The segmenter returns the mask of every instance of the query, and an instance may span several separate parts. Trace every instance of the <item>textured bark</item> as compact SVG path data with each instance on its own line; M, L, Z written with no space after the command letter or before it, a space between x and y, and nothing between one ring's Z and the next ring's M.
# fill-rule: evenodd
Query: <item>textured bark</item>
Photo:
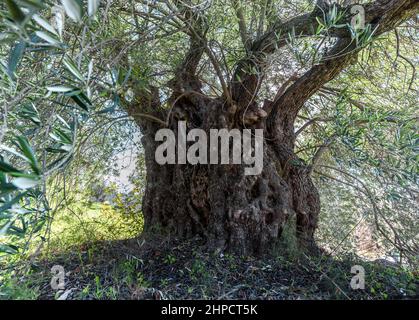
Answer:
M262 173L256 176L245 176L244 171L245 165L158 165L155 161L155 151L160 142L154 141L156 131L163 127L160 123L148 121L138 117L138 122L144 134L142 142L144 146L147 170L147 181L145 195L143 201L143 212L145 219L145 231L154 234L158 233L177 238L187 238L199 235L206 239L210 247L233 251L245 254L256 254L266 252L280 237L285 223L292 217L296 217L299 238L306 244L312 243L320 207L318 194L310 178L310 170L294 154L290 143L270 143L267 139L264 143L264 167ZM194 92L177 99L170 115L167 127L177 133L178 121L186 121L188 131L194 128L201 128L209 134L209 129L243 129L243 123L223 107L223 99L209 99ZM244 122L247 129L264 128L265 114L255 105L244 114Z
M309 247L313 245L320 209L319 195L310 177L312 169L294 154L295 138L294 123L300 109L309 98L353 62L359 50L347 33L340 30L331 31L333 35L339 38L324 60L280 90L273 101L267 101L260 107L255 102L263 75L265 56L285 44L285 37L277 39L278 30L285 34L290 30L296 30L298 34L311 35L316 29L318 10L300 16L283 23L279 22L268 32L252 43L247 57L240 62L223 96L215 99L207 97L201 92L201 84L195 72L203 53L210 54L205 38L205 20L198 15L190 13L188 7L181 7L189 23L191 36L189 49L169 85L173 93L169 100L170 110L161 109L158 91L155 87L138 93L139 100L127 108L128 113L134 118L142 130L147 172L147 181L143 204L146 232L153 234L157 233L178 238L187 238L199 235L205 238L210 247L230 250L245 254L264 253L280 238L285 223L292 217L296 218L296 233L302 246ZM157 130L164 127L177 132L178 121L187 121L187 131L197 127L209 133L210 129L225 129L261 128L265 130L264 153L264 165L262 173L257 176L245 176L243 165L158 165L155 161L155 151L159 143L154 140ZM382 0L366 5L366 22L377 26L376 35L389 31L415 13L419 2L411 0Z

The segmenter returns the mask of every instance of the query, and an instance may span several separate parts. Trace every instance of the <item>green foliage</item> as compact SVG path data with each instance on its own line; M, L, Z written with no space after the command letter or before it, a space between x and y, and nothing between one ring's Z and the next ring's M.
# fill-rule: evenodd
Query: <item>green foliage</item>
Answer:
M0 300L35 300L39 297L40 293L39 287L35 284L31 282L21 282L17 280L10 277L6 278L0 276Z
M129 177L135 189L126 196L110 186L98 191L115 195L112 203L89 201L95 186L101 186L116 163L115 156L129 148L138 151L140 133L122 109L127 104L143 97L138 95L150 85L161 87L160 95L163 107L170 108L168 83L188 48L189 40L180 16L167 15L171 2L137 6L138 14L133 16L131 3L114 1L106 11L98 0L78 1L7 0L0 4L0 253L3 265L14 265L27 260L28 255L48 247L53 252L67 252L96 242L133 238L141 232L143 225L140 209L145 183L144 157L137 158L135 177ZM289 46L271 57L273 63L266 70L258 103L274 98L277 87L291 74L301 75L319 62L335 40L329 33L334 29L349 30L357 48L364 48L355 64L306 103L298 118L296 128L317 119L297 136L298 155L305 163L313 165L313 173L322 198L322 210L317 238L320 245L333 254L352 252L375 259L371 252L363 252L355 234L360 225L370 226L372 235L370 241L380 244L374 255L385 255L396 252L401 261L414 267L418 230L417 195L418 175L417 84L412 67L417 56L417 45L412 39L411 28L400 28L397 33L376 38L372 24L361 30L343 22L348 12L332 5L314 24L314 37L305 37L295 32L277 33L278 39L287 39ZM221 1L199 2L205 10L208 44L221 68L223 76L228 80L247 50L242 43L235 8ZM314 6L313 1L238 1L243 7L248 37L255 37L270 29L278 20L285 21ZM212 96L221 94L221 87L211 60L204 54L197 74L204 84L203 92ZM20 286L6 271L1 273L2 291L9 297L37 298L36 285ZM116 298L117 288L102 284L107 281L98 273L80 293L80 297ZM121 263L124 281L133 287L150 287L147 275L138 272L138 262ZM278 252L293 262L300 257L294 234L294 220L283 231L283 245ZM196 281L209 281L211 276L198 256L184 273ZM181 258L169 253L163 261L173 268ZM386 289L372 284L371 289L385 299ZM225 257L232 271L240 267L236 259ZM318 157L319 146L327 145L326 151ZM171 285L165 277L161 285ZM257 73L256 68L250 67L250 73ZM195 294L200 289L188 288ZM258 19L263 11L266 19ZM87 255L95 256L92 248ZM275 67L278 60L283 67Z
M143 223L141 214L130 214L106 204L96 204L90 205L81 202L70 206L61 212L57 213L51 227L50 242L51 247L61 251L70 250L74 246L82 246L88 243L93 243L108 240L108 241L133 238L139 235L142 231Z

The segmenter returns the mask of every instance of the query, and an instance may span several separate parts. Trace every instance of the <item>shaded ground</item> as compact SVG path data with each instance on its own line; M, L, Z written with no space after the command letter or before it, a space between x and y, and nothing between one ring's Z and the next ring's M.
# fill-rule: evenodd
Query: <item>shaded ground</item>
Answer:
M20 280L26 287L36 288L39 299L223 299L386 299L417 298L419 279L417 274L392 267L358 261L348 258L340 261L326 257L296 257L289 253L279 251L276 257L250 258L217 253L209 253L200 248L198 240L185 243L159 244L159 250L152 249L140 240L124 240L126 241L102 242L75 248L72 252L60 253L50 253L51 258L33 263L30 275ZM351 267L357 263L366 269L365 290L354 290L350 289ZM51 277L51 267L55 265L62 265L66 273L65 290L52 290L50 285Z

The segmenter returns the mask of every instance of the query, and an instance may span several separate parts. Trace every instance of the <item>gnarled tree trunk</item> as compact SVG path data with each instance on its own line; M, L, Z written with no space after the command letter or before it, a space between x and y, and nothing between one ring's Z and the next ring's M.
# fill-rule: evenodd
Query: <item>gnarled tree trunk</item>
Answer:
M296 217L299 239L306 244L312 244L320 208L319 195L310 178L310 169L293 154L293 140L280 142L274 139L265 138L263 149L264 154L263 169L260 175L245 175L245 164L232 164L226 165L204 164L192 165L188 164L160 165L155 161L155 150L161 142L155 141L155 133L162 128L161 123L139 120L144 135L142 140L144 147L147 171L147 181L143 204L143 212L145 219L145 232L159 233L178 238L186 238L200 235L206 239L210 247L230 250L246 254L254 254L265 252L281 235L285 223L292 217ZM241 117L236 117L223 107L223 99L210 99L192 92L177 100L169 116L168 128L177 133L179 121L186 121L188 131L195 128L202 129L209 134L210 129L246 129L264 128L266 112L260 112L258 108L248 109L243 121L236 121Z
M182 64L178 68L169 86L173 93L165 109L161 105L158 89L152 87L136 94L137 100L126 109L141 127L147 168L147 181L143 204L146 232L164 234L179 238L185 238L202 235L212 247L231 250L245 254L263 253L280 237L285 223L292 217L296 217L296 233L302 246L312 246L320 209L319 195L310 177L312 168L294 154L295 139L294 122L304 103L323 86L353 62L361 49L346 29L329 30L329 34L337 38L335 44L325 55L322 60L301 76L286 82L273 101L267 101L261 106L255 103L264 74L265 57L286 44L287 34L292 31L296 34L311 35L318 29L318 22L325 10L323 1L319 1L319 6L312 12L300 16L283 23L279 22L257 39L242 39L248 55L238 65L232 79L225 81L216 58L207 43L205 19L180 2L176 2L190 36L190 47ZM160 165L155 161L155 151L160 142L155 142L155 133L162 128L168 128L177 133L178 121L186 121L188 130L199 128L207 132L211 129L235 129L254 128L265 129L263 173L255 176L245 176L245 165L192 165L188 164ZM379 0L365 6L365 24L371 24L375 37L392 29L410 17L418 9L418 2L413 0ZM217 98L210 98L203 93L197 71L198 64L204 53L209 57L223 90L223 95ZM351 15L347 13L346 22L350 23Z

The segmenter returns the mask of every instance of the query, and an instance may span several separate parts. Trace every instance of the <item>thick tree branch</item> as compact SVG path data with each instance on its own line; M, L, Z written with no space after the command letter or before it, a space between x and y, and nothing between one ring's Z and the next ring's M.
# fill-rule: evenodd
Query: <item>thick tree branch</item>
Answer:
M288 88L283 95L273 102L272 110L267 120L268 129L270 133L274 135L276 128L280 127L283 135L294 135L293 128L293 124L298 112L305 102L318 90L325 84L338 75L350 62L356 55L359 49L356 49L355 42L350 39L340 39L324 58L322 63L314 66Z
M247 51L249 46L249 41L247 31L246 23L244 15L243 7L240 0L232 0L233 5L238 21L239 30L241 39L244 46Z
M280 134L287 136L293 136L293 124L298 112L307 100L324 85L333 79L352 62L362 48L357 46L353 40L349 38L340 38L334 46L323 58L320 64L314 66L292 85L286 90L284 94L273 103L272 111L267 120L268 128L271 134L276 135L275 130L280 129ZM413 0L397 1L375 1L373 6L381 9L377 11L382 12L382 7L377 5L380 3L388 10L380 16L374 36L377 36L390 30L413 15L417 10L419 6L419 2Z
M284 22L277 21L271 29L253 43L250 51L247 57L238 64L230 86L233 100L237 102L239 108L245 107L249 104L256 94L263 76L263 72L266 55L271 54L287 43L288 35L292 33L298 36L311 36L316 34L319 24L318 20L323 21L326 8L322 5L315 8L312 12L303 14ZM408 18L418 9L418 2L414 0L378 0L370 4L365 5L365 24L371 24L376 36L389 31ZM342 58L338 57L332 61L337 62L334 70L327 70L334 62L329 62L326 68L315 66L315 70L309 71L314 81L321 73L328 74L325 78L325 83L335 77L347 64L355 54L355 47L351 42L351 35L348 28L333 28L326 30L329 36L340 38L335 48L329 54L345 53ZM352 17L348 9L340 24L349 24ZM308 97L319 88L307 86ZM353 55L348 54L353 51ZM302 77L306 78L307 74Z
M173 93L169 101L172 102L177 100L179 96L186 92L194 92L201 93L201 82L196 74L198 65L204 52L208 56L220 81L224 95L229 103L231 100L230 94L225 80L222 73L222 69L214 53L208 45L206 38L207 26L206 19L201 10L194 10L195 6L188 1L175 1L180 14L180 18L186 25L187 32L190 36L190 45L189 50L185 57L183 63L179 65L175 74L175 78L169 84L173 90ZM176 7L171 9L176 11Z
M128 102L124 101L124 108L127 112L142 129L144 129L148 122L152 122L164 127L166 124L164 120L166 116L167 111L162 108L160 100L159 91L156 87L151 86L146 89L142 87L134 88L134 99L132 102Z
M328 8L326 5L317 6L312 12L301 15L284 22L279 22L274 25L272 29L267 32L260 38L255 41L252 46L252 52L262 52L266 54L272 53L286 44L288 36L291 32L298 36L310 36L315 35L319 25L318 19L322 22ZM378 24L378 33L385 32L393 28L398 24L400 20L404 20L411 15L413 10L417 9L417 3L413 0L378 0L372 3L364 5L365 11L365 25L370 24L374 27ZM332 28L327 31L328 35L333 37L344 38L351 37L350 29L346 28ZM349 10L346 8L346 14L338 24L350 24L352 17Z
M181 94L186 91L192 91L201 92L201 84L196 74L199 63L206 48L206 40L205 36L207 28L205 18L199 10L195 11L192 5L189 1L175 1L176 7L167 4L173 12L176 12L179 17L186 26L187 33L190 37L189 44L189 48L181 64L177 68L175 72L175 76L169 84L173 91L173 94L171 100L175 99Z
M185 91L196 91L200 92L201 84L196 74L197 69L200 61L205 50L205 43L201 38L191 37L190 41L190 45L188 50L182 63L178 67L175 73L175 77L171 81L169 85L172 89L175 97L177 96Z

